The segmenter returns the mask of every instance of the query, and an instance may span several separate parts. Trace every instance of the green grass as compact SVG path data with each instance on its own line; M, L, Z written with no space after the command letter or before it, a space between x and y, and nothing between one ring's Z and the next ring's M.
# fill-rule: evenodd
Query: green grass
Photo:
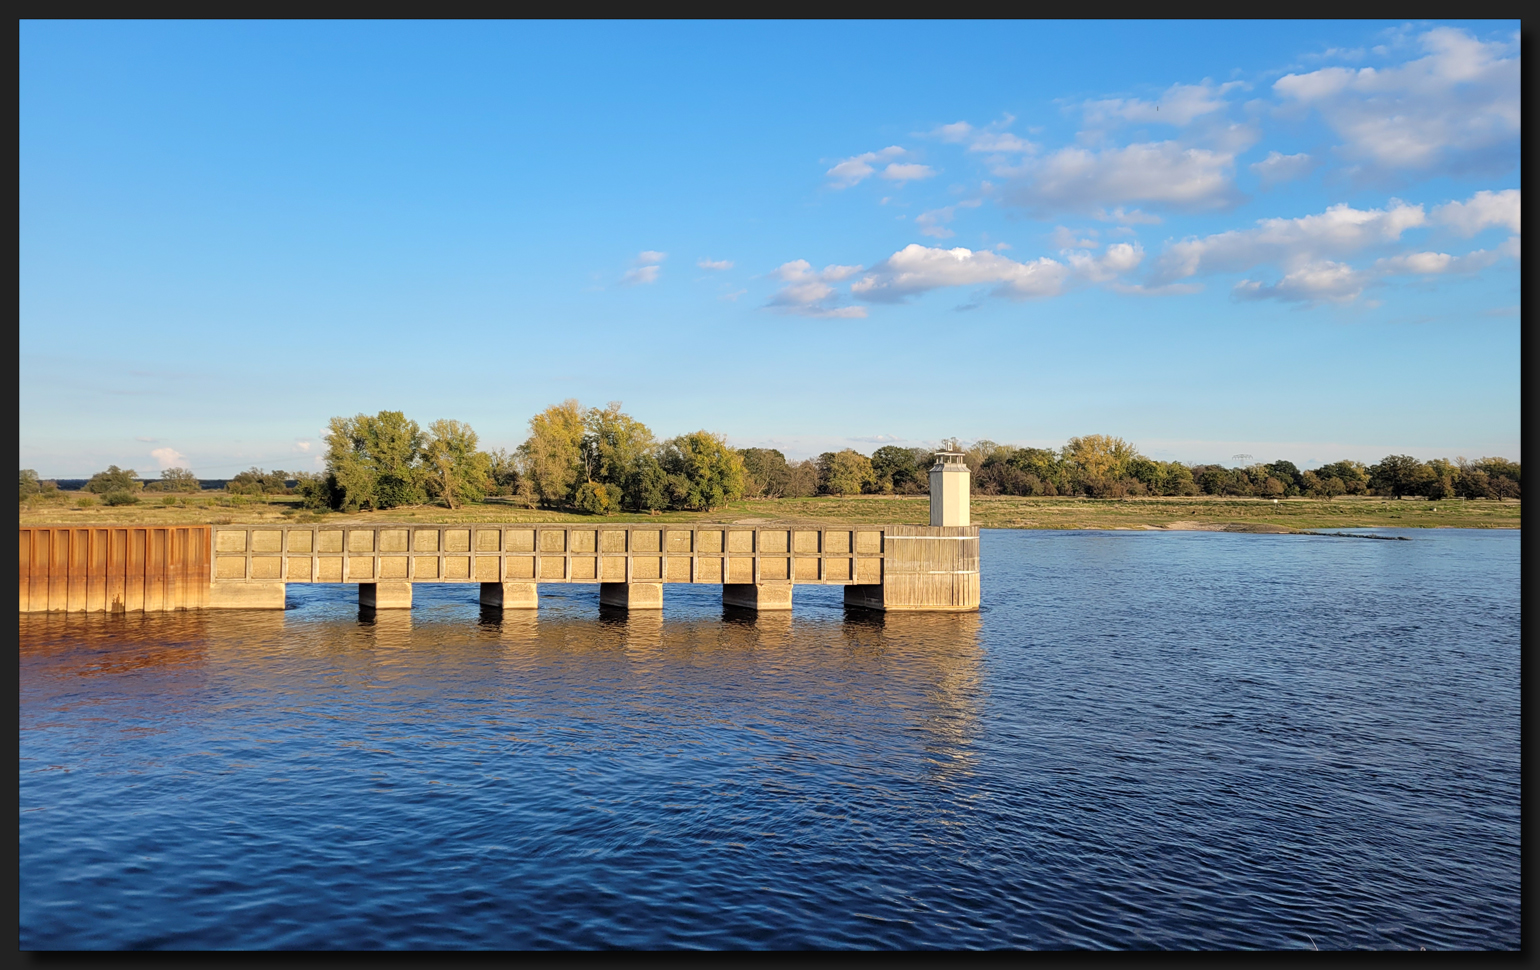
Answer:
M974 496L971 507L973 523L986 528L1067 529L1229 528L1248 531L1307 530L1381 527L1400 528L1520 528L1520 501L1397 501L1378 498L1298 499L1180 498L1098 499ZM308 521L341 522L737 522L750 519L784 522L840 521L861 524L927 524L928 497L871 496L739 501L709 513L669 512L652 515L625 514L603 517L523 508L497 499L452 511L437 505L371 513L318 515L301 510L298 496L277 496L218 504L231 499L219 492L189 496L190 505L163 506L152 492L139 505L76 507L77 492L21 505L20 524L214 524Z

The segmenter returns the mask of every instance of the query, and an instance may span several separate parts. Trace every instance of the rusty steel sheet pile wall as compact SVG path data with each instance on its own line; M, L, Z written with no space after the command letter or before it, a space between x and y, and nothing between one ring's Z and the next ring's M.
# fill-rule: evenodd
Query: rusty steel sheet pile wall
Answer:
M116 612L167 611L204 608L208 604L210 526L145 527L119 526L66 527L20 527L19 583L20 612Z

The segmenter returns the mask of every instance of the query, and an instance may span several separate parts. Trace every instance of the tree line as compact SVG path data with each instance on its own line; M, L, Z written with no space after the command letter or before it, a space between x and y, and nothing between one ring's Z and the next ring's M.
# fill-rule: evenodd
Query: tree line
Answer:
M730 448L724 436L702 430L659 441L646 425L622 411L619 401L594 409L569 400L545 409L529 420L530 436L515 450L480 450L478 434L464 422L439 419L425 429L396 410L330 419L324 472L310 473L250 468L227 483L230 493L257 495L299 492L307 508L353 511L441 503L453 509L494 496L520 504L601 515L675 509L709 511L741 498L789 498L869 494L926 495L935 449L883 446L868 456L851 448L791 462L776 448ZM1332 497L1344 495L1484 499L1521 499L1521 465L1503 458L1421 460L1394 454L1371 466L1346 459L1303 471L1290 461L1231 466L1160 461L1146 457L1125 439L1087 434L1056 449L1011 446L982 439L967 446L951 438L941 448L964 453L975 494L1107 498L1147 496ZM108 504L128 504L139 491L198 491L198 477L186 468L167 469L147 487L133 470L113 466L91 477L84 487ZM25 468L21 473L20 499L47 494L56 487Z

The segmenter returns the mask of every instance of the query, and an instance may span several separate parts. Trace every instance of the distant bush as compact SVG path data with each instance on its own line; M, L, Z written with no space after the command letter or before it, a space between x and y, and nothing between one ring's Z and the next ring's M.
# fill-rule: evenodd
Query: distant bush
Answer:
M102 497L102 502L108 506L120 506L138 504L140 499L137 495L126 491L113 491L105 493Z
M163 506L175 506L178 500L176 496L168 495L161 499Z
M123 470L111 464L106 471L95 473L84 487L86 491L101 494L120 492L127 493L141 491L142 483L138 480L136 471L132 469Z
M75 505L80 508L87 508L96 506L98 503L96 496L88 494L78 497L75 502Z

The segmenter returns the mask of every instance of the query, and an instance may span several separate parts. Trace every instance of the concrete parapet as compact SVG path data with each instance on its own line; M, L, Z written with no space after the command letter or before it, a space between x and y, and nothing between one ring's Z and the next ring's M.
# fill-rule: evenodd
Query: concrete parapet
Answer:
M235 583L214 583L208 587L207 609L285 609L286 584L282 582L267 582L247 581Z
M538 586L533 583L505 583L483 582L480 586L480 604L485 607L504 609L538 609Z
M724 605L763 611L788 611L792 609L792 596L793 586L789 583L776 583L772 584L724 584L722 598Z
M648 609L661 610L663 605L663 583L600 583L600 605L632 609Z
M412 584L408 582L359 583L359 606L375 609L410 609L412 605Z

